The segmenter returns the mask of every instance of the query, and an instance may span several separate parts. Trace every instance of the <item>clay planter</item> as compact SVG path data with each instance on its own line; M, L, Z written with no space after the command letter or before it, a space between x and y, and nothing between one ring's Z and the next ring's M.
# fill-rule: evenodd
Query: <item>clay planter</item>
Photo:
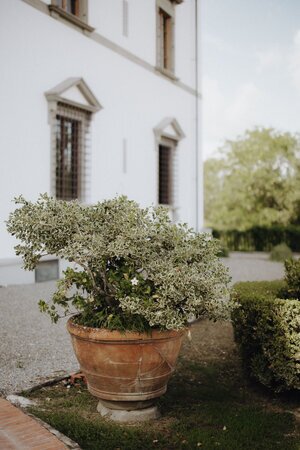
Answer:
M154 330L151 334L130 332L123 333L116 331L86 327L74 324L71 318L66 325L71 336L74 350L82 371L85 375L90 393L99 398L105 404L116 405L114 409L131 409L143 408L148 405L150 400L160 396L166 392L168 380L173 372L180 349L185 330L175 331L160 331Z

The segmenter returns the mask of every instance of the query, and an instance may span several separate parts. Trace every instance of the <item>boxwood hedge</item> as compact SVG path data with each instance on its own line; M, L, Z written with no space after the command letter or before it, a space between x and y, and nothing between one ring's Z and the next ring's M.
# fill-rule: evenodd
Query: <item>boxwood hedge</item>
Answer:
M277 298L286 292L287 287L284 281L272 281L270 282L243 282L236 284L234 288L232 317L235 339L240 350L243 362L250 376L276 392L294 389L300 390L300 300L284 299Z

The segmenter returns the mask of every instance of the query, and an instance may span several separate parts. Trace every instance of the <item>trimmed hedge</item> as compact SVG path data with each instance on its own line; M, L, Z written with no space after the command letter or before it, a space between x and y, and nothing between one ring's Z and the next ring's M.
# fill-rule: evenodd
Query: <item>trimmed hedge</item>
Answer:
M285 266L285 279L287 286L286 293L285 297L290 298L296 298L300 300L300 259L297 260L287 259L284 264Z
M293 252L300 252L300 226L292 225L285 227L277 225L279 226L266 227L258 226L244 231L236 230L218 230L214 229L212 232L214 237L221 240L224 245L228 247L232 251L270 251L274 246L285 242L290 247Z
M276 392L294 389L300 389L300 301L296 300L276 298L287 290L285 281L273 281L269 282L244 282L236 284L234 288L232 317L235 339L239 347L244 364L248 371L249 375Z

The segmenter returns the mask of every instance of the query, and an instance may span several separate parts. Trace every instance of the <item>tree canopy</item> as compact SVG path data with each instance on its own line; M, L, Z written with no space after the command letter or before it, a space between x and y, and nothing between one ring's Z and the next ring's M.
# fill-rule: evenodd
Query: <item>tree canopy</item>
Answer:
M242 230L256 226L287 225L291 223L300 224L300 136L289 133L282 133L270 128L256 128L246 131L244 135L234 140L229 140L220 148L216 158L209 159L205 162L204 169L205 199L205 216L207 225L219 229L235 229Z

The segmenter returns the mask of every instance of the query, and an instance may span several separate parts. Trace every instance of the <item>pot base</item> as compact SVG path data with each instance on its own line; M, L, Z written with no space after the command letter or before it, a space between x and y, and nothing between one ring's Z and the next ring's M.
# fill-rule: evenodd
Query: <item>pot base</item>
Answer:
M92 386L88 381L87 385L89 392L94 396L114 404L118 403L141 404L148 401L155 401L156 398L161 396L167 391L167 386L165 385L160 389L148 392L144 392L138 391L133 393L131 392L113 392L109 391L101 390L96 386L95 379L98 377L93 377L94 384ZM131 382L140 383L140 379L136 377L130 380ZM91 379L91 374L85 370L85 373L87 380ZM144 408L144 406L140 406L139 409ZM126 408L120 408L123 409L128 409Z
M111 410L118 410L127 411L148 409L152 406L154 406L155 402L156 399L147 400L143 401L109 401L102 398L98 401L100 401L102 405L103 406Z
M106 404L105 406L100 400L97 407L97 411L104 417L116 422L125 423L140 422L152 420L159 418L160 414L157 406L152 406L141 409L130 409L128 410L124 409L120 409L120 405L118 405L118 409L113 409L112 407L108 407L108 404L115 402L103 402ZM114 407L116 405L109 405ZM123 403L128 403L127 401Z

